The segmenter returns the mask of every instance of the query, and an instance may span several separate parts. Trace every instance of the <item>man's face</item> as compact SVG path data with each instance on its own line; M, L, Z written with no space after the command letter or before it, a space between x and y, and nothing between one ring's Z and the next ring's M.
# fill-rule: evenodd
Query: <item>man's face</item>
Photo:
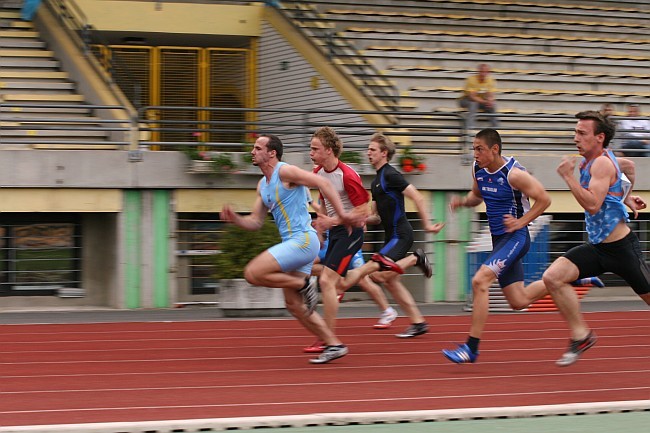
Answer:
M386 160L386 151L382 152L379 143L372 141L369 145L367 151L367 155L369 162L373 167L377 168L377 166Z
M478 74L481 81L485 81L487 77L488 77L490 73L490 69L488 65L481 65L478 70Z
M489 146L484 139L480 138L474 138L473 143L473 150L474 158L480 168L484 168L491 164L495 159L499 157L498 149L498 145Z
M325 147L321 141L318 137L313 137L310 143L310 157L314 164L319 165L323 165L324 163L331 154L331 150Z
M589 156L602 150L605 135L604 133L594 134L595 126L595 121L591 119L579 119L575 128L574 141L577 147L579 154L583 156Z
M267 145L270 139L267 137L259 137L256 141L251 152L253 165L258 166L269 161L271 157L271 152L268 151Z

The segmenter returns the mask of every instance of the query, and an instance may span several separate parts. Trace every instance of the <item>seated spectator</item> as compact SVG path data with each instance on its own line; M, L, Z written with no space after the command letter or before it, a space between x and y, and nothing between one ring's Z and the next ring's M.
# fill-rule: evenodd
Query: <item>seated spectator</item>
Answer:
M604 103L601 107L599 111L604 116L613 116L615 111L615 108L613 104L609 103Z
M640 109L637 104L630 104L628 107L627 115L618 122L617 129L621 134L622 138L622 144L619 148L623 156L629 157L640 156L650 156L650 119L641 116Z
M468 110L467 123L467 130L475 129L475 122L476 114L479 110L486 113L495 114L496 110L495 96L496 90L496 81L490 74L490 67L486 64L480 64L478 67L478 73L470 76L466 79L463 94L459 100L459 105ZM490 123L493 128L498 128L499 124L499 119L495 116L490 116Z

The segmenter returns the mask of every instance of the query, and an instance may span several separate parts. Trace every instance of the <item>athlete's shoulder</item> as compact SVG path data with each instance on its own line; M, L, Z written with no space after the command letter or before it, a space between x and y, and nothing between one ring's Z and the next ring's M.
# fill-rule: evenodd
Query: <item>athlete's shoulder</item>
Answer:
M347 181L355 181L361 182L361 179L359 174L351 167L345 163L339 161L339 163L337 167L343 174L344 182Z

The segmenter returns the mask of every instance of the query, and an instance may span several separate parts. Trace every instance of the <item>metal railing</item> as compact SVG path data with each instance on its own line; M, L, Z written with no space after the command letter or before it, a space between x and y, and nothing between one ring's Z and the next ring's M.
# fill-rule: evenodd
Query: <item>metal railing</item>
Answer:
M128 107L79 104L9 103L0 101L0 117L4 122L0 134L1 145L69 144L114 145L121 149L131 148L134 135L141 148L178 150L197 145L216 150L240 150L254 141L254 137L263 133L272 133L283 138L287 152L304 150L315 128L326 125L335 129L348 149L365 149L368 137L376 131L382 131L400 144L408 143L415 153L449 153L470 155L474 130L468 130L464 113L448 113L348 110L235 108L198 107L194 106L142 106L130 121L103 118L97 114L107 110L120 110L128 114ZM504 142L504 147L510 152L565 152L576 150L573 140L575 117L570 115L516 114L499 114L502 126L498 128ZM650 134L650 130L619 130L611 147L618 150L630 132ZM395 123L370 123L365 118L376 114L386 114L395 119ZM47 138L46 131L66 131L71 136L64 138ZM237 142L214 139L214 137L239 135L243 138ZM641 155L649 151L644 149L625 149L628 156ZM103 136L83 136L89 132L103 132ZM47 110L62 111L68 115L48 114ZM124 139L109 139L111 134L120 134ZM28 112L40 109L45 112L37 114ZM338 119L326 122L327 118ZM214 120L194 120L203 118Z

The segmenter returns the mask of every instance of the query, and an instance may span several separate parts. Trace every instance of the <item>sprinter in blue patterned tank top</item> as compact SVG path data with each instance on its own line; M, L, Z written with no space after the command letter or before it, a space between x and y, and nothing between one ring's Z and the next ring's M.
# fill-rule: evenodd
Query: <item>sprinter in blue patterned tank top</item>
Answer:
M589 242L573 248L551 265L543 275L543 280L571 331L571 337L568 349L556 363L561 366L568 366L577 361L582 353L596 343L596 337L583 318L577 297L569 282L585 276L599 275L609 271L621 276L643 300L650 306L650 269L645 261L638 239L627 225L628 216L623 204L629 206L636 216L639 210L646 208L646 203L639 197L629 195L629 190L625 192L625 184L629 183L630 191L634 180L634 166L632 162L623 158L618 159L607 148L615 133L615 125L609 118L596 111L585 111L575 115L578 120L575 128L574 141L580 154L583 158L580 165L580 180L575 178L576 157L565 157L556 170L564 180L577 201L585 210L585 219Z
M283 288L287 309L309 331L325 342L326 348L322 355L309 361L316 364L325 363L344 356L348 350L315 310L318 299L316 284L308 284L311 268L320 248L320 243L315 230L311 226L306 187L318 188L323 196L327 198L338 213L343 224L357 225L362 223L345 210L337 192L328 181L312 173L280 161L283 153L283 145L278 137L271 135L262 135L256 141L252 151L253 164L260 168L264 176L258 184L257 195L251 214L245 216L235 212L231 205L224 205L221 214L221 219L248 230L260 229L269 210L272 214L283 241L263 252L248 263L244 271L244 277L252 285Z

